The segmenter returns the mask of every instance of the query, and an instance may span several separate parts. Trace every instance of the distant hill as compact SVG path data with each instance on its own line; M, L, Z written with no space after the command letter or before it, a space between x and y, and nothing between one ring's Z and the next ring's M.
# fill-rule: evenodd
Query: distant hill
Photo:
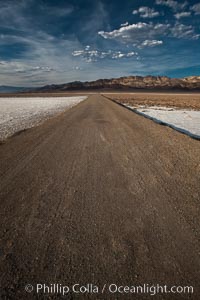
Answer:
M200 91L200 76L193 76L182 78L171 78L164 76L153 76L149 75L144 77L140 76L132 76L116 78L108 79L98 79L100 80L82 82L78 81L63 84L59 84L47 85L36 90L38 91L43 92L54 92L76 90L90 90L94 89L97 90L108 89L113 90L117 89L124 90L134 89L138 90L142 89L153 90L166 90L171 91L175 90L192 91Z
M67 91L102 90L119 90L124 91L130 90L135 90L162 91L200 91L200 76L193 76L182 78L172 78L165 76L153 76L149 75L144 77L140 76L132 76L116 78L108 79L100 79L93 81L85 81L87 82L76 81L68 83L47 85L39 88L20 87L8 86L0 86L0 93L9 93L32 92L63 92Z
M0 93L11 93L22 92L26 91L33 90L33 88L22 87L6 86L0 86Z

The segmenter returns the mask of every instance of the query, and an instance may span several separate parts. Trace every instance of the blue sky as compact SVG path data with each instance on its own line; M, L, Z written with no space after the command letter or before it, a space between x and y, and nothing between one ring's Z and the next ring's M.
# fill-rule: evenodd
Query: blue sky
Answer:
M29 0L0 0L0 85L31 86L38 86L55 83L63 83L78 80L83 81L133 75L164 75L174 77L183 77L193 75L200 75L200 2L196 1L158 0L151 1L133 0Z

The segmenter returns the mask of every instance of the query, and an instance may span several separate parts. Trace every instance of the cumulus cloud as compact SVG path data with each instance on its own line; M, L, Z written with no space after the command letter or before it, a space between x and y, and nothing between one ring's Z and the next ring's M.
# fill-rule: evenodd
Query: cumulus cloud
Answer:
M159 40L146 40L144 41L143 41L140 47L140 48L147 47L152 47L160 45L164 44L163 43L163 41Z
M195 40L199 39L200 35L200 34L196 34L193 26L191 25L187 25L179 23L176 23L171 29L171 35L176 38L181 39L179 38Z
M32 68L31 67L30 71L37 71L50 72L55 70L51 67L47 66L37 66Z
M196 14L194 15L200 15L200 3L198 3L194 5L189 8Z
M137 55L139 54L133 51L132 52L128 52L126 56L129 57L136 55Z
M152 8L147 7L143 6L141 7L137 10L135 10L132 12L134 15L138 14L141 16L139 17L146 18L152 18L156 17L160 15L158 11L156 11Z
M179 39L181 38L191 40L199 39L200 35L195 32L195 28L191 25L185 25L178 22L174 25L158 23L157 24L140 22L138 23L124 26L109 32L101 31L97 33L105 39L117 40L116 41L127 44L131 44L136 47L140 48L156 46L160 45L163 43L161 39L165 36L178 38Z
M159 23L155 25L152 23L146 23L138 22L140 23L133 24L119 28L109 32L101 31L100 30L99 35L103 37L105 39L111 39L116 40L120 42L127 43L132 43L135 47L140 47L142 43L146 40L155 40L155 37L165 35L166 33L169 29L170 25L168 24L161 24Z
M72 54L75 58L75 56L80 56L84 58L84 60L88 62L97 61L98 58L103 58L104 54L104 52L102 52L95 50L89 50L88 46L85 50L76 50L72 52Z
M137 56L138 54L138 53L133 51L131 52L125 52L109 50L108 51L90 50L90 48L86 48L83 50L76 50L72 52L72 56L77 57L75 56L79 56L81 57L87 62L94 62L100 59L108 58L112 59L129 58L133 56Z
M189 17L191 14L191 12L179 12L181 13L177 13L174 15L176 19L179 19L185 17Z
M113 53L112 58L115 59L121 58L125 56L125 54L120 52L121 51Z
M156 4L158 5L162 5L167 6L174 10L175 11L179 11L184 9L188 4L188 3L189 2L185 1L181 3L177 2L179 1L171 0L156 0Z
M120 51L116 52L113 52L111 56L112 59L116 59L126 57L128 58L134 56L138 56L138 53L137 52L133 52L123 53Z
M123 27L129 25L129 23L127 22L123 23L119 26Z
M75 56L81 56L84 52L84 50L76 50L74 51L73 51L72 55Z

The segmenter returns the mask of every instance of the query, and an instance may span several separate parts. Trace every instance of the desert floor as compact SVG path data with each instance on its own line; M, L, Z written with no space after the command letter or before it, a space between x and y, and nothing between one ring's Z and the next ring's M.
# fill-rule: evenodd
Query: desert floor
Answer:
M34 128L29 129L8 139L0 145L1 166L0 171L0 229L0 267L1 299L43 299L43 295L27 294L23 288L29 283L34 286L38 283L62 283L67 285L92 283L101 287L105 284L115 283L119 285L140 285L144 283L166 285L190 285L194 287L194 295L179 294L157 295L154 299L199 299L200 259L200 142L165 126L162 126L127 109L100 95L92 95L72 108ZM110 294L105 289L105 295L84 294L78 299L152 299L149 295L132 295ZM196 97L190 106L195 107L199 105ZM70 292L67 299L77 299L75 295ZM61 299L60 296L52 295L48 299Z

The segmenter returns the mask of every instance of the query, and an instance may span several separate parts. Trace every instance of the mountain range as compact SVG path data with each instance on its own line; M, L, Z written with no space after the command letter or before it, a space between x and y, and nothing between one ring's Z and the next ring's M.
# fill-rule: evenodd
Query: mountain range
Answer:
M36 88L15 87L9 86L0 86L0 93L5 93L28 92L55 92L91 90L135 90L162 91L200 91L200 76L193 76L182 78L170 78L166 76L153 76L149 75L144 77L140 76L132 76L116 78L108 79L100 79L93 81L85 81L87 82L76 81L68 83L47 85L42 87Z
M38 91L51 92L65 91L76 90L101 90L108 89L113 90L117 89L124 90L129 90L134 89L139 90L143 89L152 90L200 90L200 76L192 76L178 79L174 78L170 78L165 76L153 76L149 75L144 77L140 76L132 76L116 78L108 79L101 79L93 81L82 82L78 81L62 84L57 84L49 85L39 88Z
M12 93L23 92L31 90L29 89L33 90L33 88L22 87L8 86L1 85L0 88L0 93Z

